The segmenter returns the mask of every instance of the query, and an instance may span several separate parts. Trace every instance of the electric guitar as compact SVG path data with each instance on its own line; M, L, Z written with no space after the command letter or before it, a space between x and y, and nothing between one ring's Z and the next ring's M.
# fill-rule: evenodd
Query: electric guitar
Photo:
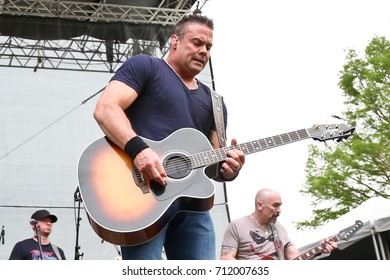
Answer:
M105 136L93 142L82 152L78 164L78 179L80 195L90 223L95 232L104 240L117 245L135 245L144 243L155 237L159 233L175 214L181 211L206 211L212 208L214 201L215 185L205 172L206 167L222 161L226 158L227 151L234 149L240 150L247 155L305 139L312 138L319 141L334 140L340 141L347 138L354 132L354 128L349 128L345 125L318 125L308 128L218 149L213 149L208 139L200 132L191 128L184 128L176 131L163 140L155 141L143 138L150 148L159 154L167 175L167 186L161 186L145 177L135 167L127 154Z
M341 240L347 241L348 240L359 230L360 230L363 224L361 220L356 220L354 225L347 228L341 231L336 235L329 237L329 241L339 242ZM326 246L326 243L322 243L311 248L293 259L294 260L306 260L321 253L325 250Z
M363 225L363 222L359 220L356 220L354 225L353 225L342 230L336 235L334 235L330 237L328 237L329 241L333 241L337 243L338 242L342 240L346 241L350 239L358 230L360 230ZM321 243L304 252L299 255L291 260L307 260L315 256L320 254L324 251L326 247L326 243ZM277 260L273 257L268 255L266 256L261 257L261 260Z

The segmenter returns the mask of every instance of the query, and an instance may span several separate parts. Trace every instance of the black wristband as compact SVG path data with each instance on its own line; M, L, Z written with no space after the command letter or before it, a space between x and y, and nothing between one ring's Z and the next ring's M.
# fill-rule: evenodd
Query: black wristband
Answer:
M133 160L134 160L137 155L143 150L150 147L138 136L136 136L132 138L125 144L124 150L129 157Z

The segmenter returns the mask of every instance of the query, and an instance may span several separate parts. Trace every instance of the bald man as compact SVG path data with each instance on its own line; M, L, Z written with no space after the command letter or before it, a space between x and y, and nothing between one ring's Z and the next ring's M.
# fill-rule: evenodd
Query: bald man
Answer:
M277 191L267 188L263 188L258 191L255 198L255 209L253 213L237 219L231 222L226 229L222 244L220 259L225 260L260 260L273 259L277 260L284 259L288 260L300 257L301 253L294 245L290 239L286 230L282 224L276 221L281 213L281 209L282 201L281 196ZM322 253L329 253L338 246L335 242L324 239L321 243L323 247ZM314 255L307 259L313 259L317 256Z

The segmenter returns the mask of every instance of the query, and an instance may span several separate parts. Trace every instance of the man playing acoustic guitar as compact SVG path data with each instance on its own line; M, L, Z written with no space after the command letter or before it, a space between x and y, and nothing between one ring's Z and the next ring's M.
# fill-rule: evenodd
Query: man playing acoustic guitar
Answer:
M289 238L286 229L276 220L281 212L282 199L279 193L271 189L263 188L257 192L255 200L255 211L251 214L237 219L231 222L227 228L222 242L221 257L222 260L257 260L284 259L288 260L293 259L312 259L317 255L311 254L301 256L301 252L297 249ZM322 241L320 253L330 253L338 245L332 240L327 238Z
M94 114L96 120L107 137L128 155L133 162L137 170L138 177L146 178L150 184L149 188L142 186L135 191L156 200L156 204L171 197L169 190L170 183L180 183L194 177L199 184L198 177L188 168L182 172L177 167L170 178L168 169L178 161L183 167L195 165L190 160L174 155L168 156L168 164L163 165L161 156L153 146L154 142L149 143L143 140L161 141L180 129L189 128L200 132L211 148L220 148L212 104L211 90L195 77L202 71L209 61L211 48L213 44L213 21L201 15L189 15L180 20L173 29L170 39L170 51L166 60L144 55L136 55L127 60L120 68L108 84L97 104ZM168 259L203 260L216 258L214 226L208 211L179 211L187 208L185 199L181 199L190 186L194 186L196 182L191 183L188 187L184 187L177 200L168 207L159 222L165 222L166 213L176 213L156 236L141 244L121 245L122 259L161 259L163 246ZM245 157L243 152L236 149L230 149L219 163L218 172L214 172L212 178L218 181L231 181L237 176L244 163ZM194 140L189 135L173 141L178 145ZM226 107L223 103L224 124L227 125ZM206 184L202 183L195 189L200 193ZM137 236L146 237L150 232L143 235L141 227ZM236 140L232 139L231 144L236 145ZM178 155L183 149L177 149ZM120 220L124 217L114 217ZM134 203L143 203L139 200Z

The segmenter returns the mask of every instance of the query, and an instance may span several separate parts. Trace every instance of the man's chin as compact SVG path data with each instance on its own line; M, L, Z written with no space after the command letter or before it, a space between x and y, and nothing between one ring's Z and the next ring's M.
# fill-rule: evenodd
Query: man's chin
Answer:
M205 67L206 66L202 63L195 61L193 61L192 65L193 71L197 71L199 74Z

